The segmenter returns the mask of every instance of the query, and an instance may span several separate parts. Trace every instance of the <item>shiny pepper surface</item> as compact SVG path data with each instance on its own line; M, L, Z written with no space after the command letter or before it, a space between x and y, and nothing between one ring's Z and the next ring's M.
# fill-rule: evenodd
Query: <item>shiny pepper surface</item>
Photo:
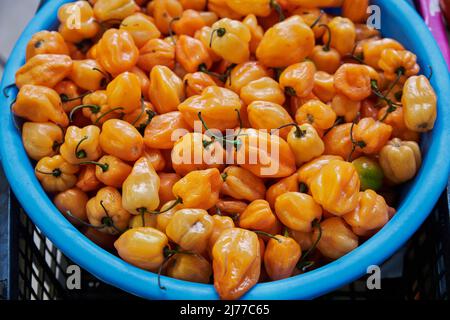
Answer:
M270 233L276 227L277 223L277 219L270 207L269 203L265 200L258 199L250 203L247 207L244 212L239 215L239 227L246 229L253 230L261 231Z
M270 71L267 67L263 66L260 62L256 61L248 61L243 63L236 65L232 70L228 79L225 84L226 88L240 94L242 88L251 82L255 80L261 79L263 77L270 77L272 73Z
M66 4L60 7L58 11L58 19L61 23L59 27L59 31L65 40L69 42L76 43L80 42L85 39L93 38L100 30L100 26L95 19L93 10L90 4L86 1L78 1ZM78 16L80 17L79 21L73 18Z
M226 2L228 0L211 0L207 2L208 8L208 10L213 12L217 14L218 16L222 18L239 19L241 18L241 15L233 10L228 6Z
M384 72L385 78L393 82L397 77L400 71L401 75L400 79L404 80L408 77L415 75L419 72L420 68L416 61L416 55L409 51L405 50L385 49L381 54L380 59L378 65Z
M157 209L160 203L159 196L160 179L150 162L146 157L140 157L135 163L131 172L122 185L123 207L132 214L138 214L152 211Z
M45 123L24 122L22 129L22 140L28 156L37 161L44 157L50 157L56 154L63 140L63 130L55 124L47 122Z
M295 115L295 119L298 124L303 124L307 123L311 125L318 131L322 130L326 130L332 127L336 120L336 114L330 106L316 99L314 99L307 102L300 107L297 111Z
M193 171L189 173L177 182L173 187L173 194L181 199L184 207L189 208L195 208L207 210L215 205L219 198L219 193L222 187L223 181L218 169L217 168L203 170Z
M317 247L322 255L330 259L335 260L343 256L358 247L358 238L344 221L344 220L338 217L331 217L321 222L322 236L317 245ZM314 239L317 239L319 233L318 229L314 229Z
M130 213L123 208L122 203L122 198L120 193L116 188L110 187L104 187L97 192L96 196L89 200L86 206L88 221L95 227L100 227L100 231L111 234L118 234L123 232L128 226L130 217Z
M166 275L173 278L182 280L187 281L199 283L209 283L212 272L212 268L209 262L204 258L200 255L186 254L177 254L171 258L168 264L166 271Z
M114 76L126 71L131 70L137 63L139 56L139 52L130 33L124 30L108 29L99 41L97 45L97 59L107 72Z
M72 69L69 78L79 87L85 90L93 91L98 90L105 86L107 80L105 77L105 71L97 61L92 59L88 59L84 60L74 60Z
M149 94L150 100L159 114L163 114L172 111L176 111L178 106L184 99L184 86L182 80L171 70L167 67L163 66L155 66L150 73L150 83Z
M212 66L212 61L206 48L201 41L186 35L181 35L178 39L176 45L176 59L179 64L188 72L192 73L198 71L201 67L208 69Z
M352 123L346 123L332 128L324 137L323 140L325 147L324 154L328 155L332 155L339 156L345 159L348 159L350 155L354 158L361 154L361 149L356 147L353 151L354 146L351 140L351 131Z
M156 272L165 260L164 250L168 245L168 239L165 234L153 228L145 227L141 227L128 230L121 235L114 245L120 257L131 264L143 269Z
M239 162L240 166L250 171L258 177L269 178L279 178L286 177L294 173L296 168L295 163L295 157L287 142L276 135L271 135L270 133L253 129L245 129L241 132L246 135L239 138L242 144L238 149L236 153L236 158Z
M318 70L326 72L332 74L338 69L341 63L341 57L339 53L336 49L329 47L326 45L324 46L316 45L310 56L311 60L316 66Z
M403 141L395 137L384 146L379 155L379 161L385 175L388 179L396 184L402 183L412 179L417 172L421 165L422 160L419 145L413 141Z
M76 187L80 189L84 192L89 192L94 191L99 189L101 185L101 183L97 178L95 174L96 168L96 166L92 164L87 164L89 165L85 165L80 169L80 173L78 175L78 179L76 183Z
M240 96L246 105L250 105L252 102L259 101L264 101L274 103L279 105L283 105L285 101L285 96L279 85L276 81L269 77L264 77L257 80L252 81L246 85L241 89Z
M102 153L99 142L100 129L97 126L91 125L80 129L75 126L70 126L66 132L64 142L61 146L60 151L61 154L65 160L72 164L79 164L88 161L94 161L101 157Z
M201 13L197 11L188 9L184 11L179 19L173 21L172 26L173 31L178 35L187 35L193 37L196 31L202 28L208 24L203 18ZM211 14L215 16L215 20L217 20L217 16L213 13Z
M367 17L367 12L369 4L369 0L344 0L342 9L343 11L343 16L350 19L351 20L356 23L364 23Z
M334 160L343 160L343 158L339 156L329 155L324 155L314 159L300 167L297 172L298 178L298 182L306 184L308 187L315 175L319 173L322 168L329 163Z
M53 88L60 96L62 103L63 110L66 112L70 112L73 108L81 104L82 99L80 98L81 92L80 88L71 80L64 80L60 82Z
M112 108L123 108L120 110L127 114L132 112L137 109L141 107L141 89L140 82L138 76L130 72L124 72L117 76L114 80L109 83L107 87L106 92L108 96L108 105Z
M367 190L364 192L360 192L359 197L359 204L353 211L343 216L344 220L351 226L354 233L359 236L370 235L370 232L373 232L382 227L389 221L388 206L385 201L384 198L372 190Z
M98 20L102 22L110 20L122 20L136 12L139 11L139 7L134 0L96 0L94 7L94 12L95 16Z
M228 166L221 175L224 181L221 192L235 199L243 200L252 201L259 199L264 198L266 189L263 180L247 170L236 166Z
M338 93L333 98L331 102L331 106L338 117L343 117L346 122L353 122L356 118L361 110L362 101L354 101L342 94Z
M323 167L311 181L310 189L314 200L329 212L335 215L340 216L355 209L358 203L358 195L360 188L360 182L358 174L356 170L352 164L344 161L334 160Z
M46 87L33 85L25 85L20 89L15 102L12 107L12 112L16 115L24 118L33 122L46 122L50 121L62 127L67 127L69 120L62 107L62 103L60 97L57 92L52 89Z
M271 280L279 280L287 278L291 276L301 256L302 252L300 245L292 238L278 235L268 240L264 255L264 266L267 273Z
M77 188L72 188L65 191L59 193L54 197L53 201L55 205L58 209L73 225L78 226L82 226L82 224L79 220L86 222L87 220L86 205L89 199L87 195L81 190ZM68 212L76 218L71 218L67 212Z
M22 67L17 70L15 77L15 84L19 89L28 84L31 85L42 85L51 88L70 74L72 66L72 60L68 55L56 54L38 54L29 59Z
M323 142L319 136L316 130L312 125L308 124L304 124L292 128L287 137L287 141L295 157L297 167L310 160L323 154L325 148Z
M379 69L379 62L383 51L388 48L398 50L404 50L404 47L400 43L393 39L387 38L382 39L378 39L370 41L367 41L362 44L362 53L364 58L364 62L368 65L374 68Z
M118 118L120 114L120 110L112 111L110 107L107 103L108 98L106 90L99 90L87 95L83 99L83 104L93 106L92 108L88 107L82 109L83 116L91 120L92 123L102 124L108 120Z
M160 31L164 34L169 34L171 27L171 23L177 18L181 17L183 10L182 5L176 0L154 0L153 3L153 15L156 25Z
M255 14L253 15L264 17L269 16L272 10L273 1L267 0L226 0L226 4L234 11L242 15Z
M334 87L334 76L322 71L317 71L314 76L314 84L313 93L322 101L326 103L331 101L335 95L336 91Z
M251 34L250 49L251 54L255 54L258 46L262 39L264 35L264 31L262 27L258 24L258 20L254 14L250 14L246 16L242 22L247 26Z
M378 154L383 147L389 140L392 132L392 127L379 121L377 121L372 118L364 118L358 122L353 131L353 139L359 144L361 148L363 153L368 154Z
M212 232L208 241L208 252L211 257L214 245L224 230L234 228L235 224L232 218L228 216L220 215L214 215L212 216L213 222L213 228Z
M293 230L305 232L312 232L312 222L315 220L320 220L322 216L322 209L309 194L297 192L288 192L277 197L275 204L276 215L284 225Z
M145 129L144 142L146 146L151 148L168 149L172 149L175 143L176 142L172 139L172 135L176 129L177 130L185 129L187 132L190 128L184 119L179 111L174 111L163 114L154 116L149 124Z
M293 120L288 112L280 105L274 103L262 101L256 101L248 105L247 109L248 119L252 127L256 129L264 129L268 130L275 129L293 122ZM288 128L284 128L279 131L281 137L286 138L290 129Z
M200 11L206 9L207 9L207 1L205 0L180 0L180 2L185 10L190 9Z
M304 23L301 17L297 16L293 16L277 24L268 30L265 33L256 51L256 56L261 63L269 67L285 67L302 61L312 52L315 43L314 34L310 27Z
M117 157L125 161L136 161L142 154L144 145L142 136L137 130L137 129L127 122L116 119L112 119L107 121L103 124L101 133L99 139L102 150L106 153Z
M274 209L276 200L279 196L287 192L299 192L299 187L298 176L296 172L294 174L288 177L281 179L272 185L267 189L266 195L266 199L269 203L272 209L273 207Z
M227 18L223 18L212 25L210 35L211 41L210 46L215 53L231 63L235 63L237 64L245 62L249 60L250 53L249 44L251 39L251 35L250 31L246 25L239 21Z
M156 217L156 228L161 231L165 233L166 233L166 229L169 223L172 219L174 214L179 210L183 209L183 207L181 203L175 204L176 200L172 200L168 202L161 206L161 213L157 214Z
M227 300L236 299L240 297L253 287L258 281L261 269L261 257L259 240L256 234L248 230L237 228L233 228L223 231L213 248L213 259L214 285L221 299Z
M361 186L362 191L369 189L376 191L382 187L384 175L382 170L380 166L376 160L366 157L361 157L351 162L356 169L360 178Z
M239 119L236 110L241 111L242 103L238 95L227 89L215 86L207 87L200 96L192 96L179 105L178 108L186 122L193 128L196 121L199 121L199 112L201 112L201 116L208 128L220 130L231 129L239 125Z
M158 39L161 35L160 31L157 28L150 17L142 13L136 13L125 18L120 25L120 29L128 31L131 35L135 43L138 48L142 48L149 40L154 39Z
M428 79L424 75L412 76L406 81L403 89L402 100L404 115L404 120L407 128L413 131L420 132L425 132L433 129L437 114L437 97Z
M34 34L29 42L28 42L26 50L26 59L27 61L34 56L41 54L54 54L69 55L69 50L61 34L55 31L48 31L44 30Z
M174 173L167 173L161 172L163 173L159 173L160 181L160 186L159 193L160 203L165 204L170 201L175 200L176 200L176 198L173 194L172 189L173 189L173 185L181 179L181 178L178 174Z
M337 92L341 93L350 99L354 101L359 101L363 100L371 95L371 85L370 80L371 80L366 67L361 65L353 64L343 64L336 72L334 76L335 86Z
M205 251L208 240L212 232L214 223L212 217L205 210L199 209L181 209L175 213L167 226L166 231L167 235L171 240L179 245L182 249L194 252L200 254Z
M195 72L193 73L189 73L185 75L183 81L185 88L186 97L191 97L195 95L200 95L207 87L217 85L213 78L209 75L203 72Z
M380 120L384 119L383 123L390 125L392 128L392 138L399 138L403 140L419 141L420 137L419 132L408 129L405 123L404 116L404 107L397 107L393 112L387 112L389 109L389 105L381 109L374 110L379 112L376 117L379 121Z
M312 92L314 85L314 80L315 68L314 63L308 61L291 65L284 70L280 76L280 85L283 90L289 95L293 96L304 97L308 96Z
M132 167L123 161L118 158L114 156L109 155L105 155L98 160L98 164L96 168L96 178L106 185L118 188L121 188L123 183L130 173L131 173Z
M45 157L39 160L35 168L35 172L38 179L42 185L45 191L53 193L58 192L64 191L73 187L77 181L76 173L78 172L78 167L67 162L59 155L51 157Z
M338 51L341 56L343 56L351 53L354 47L356 39L356 32L355 27L353 23L350 19L341 17L335 17L327 24L330 29L330 35L326 31L323 37L324 43L328 42L329 38L331 35L331 41L330 45Z
M142 69L149 72L156 66L165 66L172 70L175 66L175 47L173 43L166 41L162 39L152 39L147 42L143 47L141 47L137 65Z

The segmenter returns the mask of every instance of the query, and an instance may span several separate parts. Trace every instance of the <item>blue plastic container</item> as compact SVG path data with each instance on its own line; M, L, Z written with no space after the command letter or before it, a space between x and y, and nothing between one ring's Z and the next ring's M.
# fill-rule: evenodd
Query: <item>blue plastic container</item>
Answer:
M372 2L381 8L382 36L396 38L407 48L417 54L422 70L429 71L428 65L432 67L434 74L431 82L439 97L438 117L434 130L423 137L422 144L424 159L422 167L416 178L404 190L404 195L396 215L381 231L355 250L338 260L311 272L284 280L269 283L259 284L245 295L244 299L311 299L343 286L365 274L367 267L374 264L380 264L394 253L418 228L432 209L447 182L450 164L450 95L450 80L446 65L437 45L421 18L407 2L395 0L380 0ZM168 290L160 290L157 284L157 275L132 266L94 244L75 229L56 209L36 179L33 169L23 147L20 134L15 126L9 107L17 92L11 89L10 98L0 97L0 130L1 138L0 153L4 169L11 186L21 204L34 222L53 243L75 262L102 280L138 296L155 299L214 299L219 298L212 285L198 284L162 277L162 282ZM55 28L57 9L69 0L53 0L48 2L29 24L18 41L6 66L1 85L1 89L14 82L14 73L24 62L26 43L36 31Z

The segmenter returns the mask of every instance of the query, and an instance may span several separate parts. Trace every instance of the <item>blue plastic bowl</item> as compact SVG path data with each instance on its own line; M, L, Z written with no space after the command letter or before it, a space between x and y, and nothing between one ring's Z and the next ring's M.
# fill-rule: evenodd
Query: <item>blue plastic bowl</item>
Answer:
M382 9L382 32L384 36L397 39L407 48L417 54L422 70L428 70L428 66L432 67L434 74L431 82L439 97L438 110L438 117L434 130L423 137L422 144L424 159L422 167L416 178L404 190L404 195L396 215L382 230L355 250L338 260L311 272L280 281L259 284L245 295L244 299L311 299L336 289L362 276L369 265L380 264L394 253L416 231L432 209L445 186L448 178L450 159L449 135L450 131L450 80L445 62L431 34L418 14L405 1L391 0L372 1ZM85 237L64 218L51 202L35 177L33 169L23 147L20 134L15 126L9 107L17 92L11 92L9 98L0 97L0 130L1 138L0 153L4 169L11 186L19 201L33 221L48 238L71 259L103 281L141 297L155 299L217 299L218 297L212 285L196 284L162 276L162 282L167 290L159 290L156 275L134 267L97 246ZM33 34L39 30L55 28L58 8L69 0L50 0L31 21L18 41L5 68L1 89L13 83L16 70L24 63L26 44Z

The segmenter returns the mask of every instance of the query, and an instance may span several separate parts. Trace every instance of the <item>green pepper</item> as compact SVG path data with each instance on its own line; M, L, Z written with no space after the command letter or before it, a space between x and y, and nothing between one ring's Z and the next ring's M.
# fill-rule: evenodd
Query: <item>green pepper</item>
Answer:
M369 189L376 191L381 188L384 176L383 172L380 166L377 161L371 158L367 157L362 157L355 159L352 163L356 169L358 173L361 183L359 188L363 191Z

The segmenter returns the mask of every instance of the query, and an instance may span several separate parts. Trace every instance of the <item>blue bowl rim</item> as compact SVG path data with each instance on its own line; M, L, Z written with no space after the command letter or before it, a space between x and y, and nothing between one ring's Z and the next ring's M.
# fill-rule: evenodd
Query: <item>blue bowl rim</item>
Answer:
M432 209L447 182L450 165L450 149L446 144L449 140L450 112L446 109L450 104L450 99L447 91L450 87L450 79L445 62L435 41L419 15L404 1L387 0L374 2L384 8L388 7L402 17L404 27L414 32L415 40L423 43L421 52L417 52L419 56L426 57L434 71L432 83L439 96L438 110L439 114L421 170L409 187L409 192L391 221L377 234L349 254L325 266L301 275L275 282L258 284L242 298L246 299L310 299L331 291L357 279L365 273L368 266L380 264L400 248L422 223ZM3 142L0 146L0 154L4 170L12 188L22 206L41 231L65 254L72 260L101 280L141 297L155 299L217 299L218 296L212 285L191 283L162 276L162 281L167 290L159 289L156 275L132 266L96 245L86 238L64 218L54 206L36 179L33 169L23 147L20 134L15 126L12 115L6 106L10 105L17 93L16 89L9 98L0 95L0 103L3 107L0 111L0 137ZM55 23L56 12L60 5L71 1L67 0L54 0L48 2L29 23L16 44L5 68L0 88L4 88L9 84L14 82L15 71L23 64L26 45L31 36L37 31L51 28Z

